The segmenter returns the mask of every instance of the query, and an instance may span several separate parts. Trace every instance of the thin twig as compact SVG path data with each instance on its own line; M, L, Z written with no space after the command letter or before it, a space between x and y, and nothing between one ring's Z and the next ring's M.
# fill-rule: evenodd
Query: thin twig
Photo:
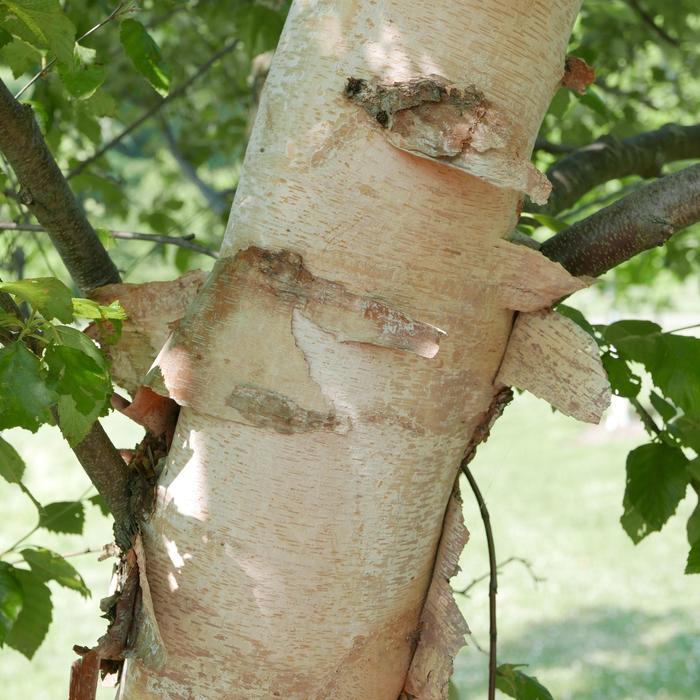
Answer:
M82 172L89 166L153 116L170 102L184 94L192 84L208 71L217 60L235 48L239 44L239 39L234 39L214 54L189 78L165 97L148 109L137 119L85 160L76 165L67 175L67 179L74 177Z
M132 3L120 3L107 17L76 39L76 44L89 36L96 31L113 20L119 15L126 5L130 5ZM28 82L15 94L15 99L19 99L24 92L30 87L40 78L46 75L57 61L54 57Z
M680 46L679 40L668 34L661 26L657 24L653 16L641 6L637 0L627 0L628 4L640 17L658 36L671 45L677 48Z
M195 235L191 233L180 236L172 236L140 232L117 230L106 230L110 237L115 239L132 240L140 240L176 246L189 249L214 258L218 257L217 253L209 248L193 242ZM24 231L29 231L37 233L47 233L46 229L40 225L32 224L21 224L13 222L0 222L0 232L9 230Z
M536 584L544 581L545 579L535 574L534 569L531 562L526 559L516 556L512 556L497 564L496 568L499 572L506 566L514 562L522 564L527 570L532 579ZM468 592L479 583L490 577L490 572L487 573L475 578L463 588L459 590L454 590L453 592L459 595L468 596Z
M498 566L496 562L495 546L488 509L477 483L468 465L469 455L462 462L460 468L468 481L479 507L484 527L487 543L489 563L489 661L488 700L495 700L497 661L497 616L496 611L497 577Z

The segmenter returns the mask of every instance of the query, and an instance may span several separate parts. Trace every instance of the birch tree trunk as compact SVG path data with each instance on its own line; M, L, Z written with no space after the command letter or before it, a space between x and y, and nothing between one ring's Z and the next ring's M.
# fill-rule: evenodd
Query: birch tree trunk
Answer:
M124 699L385 699L446 697L447 678L464 629L446 589L464 539L454 488L460 458L488 419L502 387L495 379L509 339L514 312L539 310L583 284L535 251L503 240L514 227L524 191L537 201L546 198L546 183L528 161L541 119L562 77L567 42L579 0L297 0L292 7L262 98L220 258L203 289L150 372L146 383L182 405L176 436L159 486L157 510L144 529L150 588L168 660L160 669L136 659L128 664L121 692Z

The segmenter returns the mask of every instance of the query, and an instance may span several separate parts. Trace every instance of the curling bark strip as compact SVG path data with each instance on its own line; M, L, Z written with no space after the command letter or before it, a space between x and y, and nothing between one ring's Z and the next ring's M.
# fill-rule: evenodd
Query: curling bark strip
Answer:
M512 328L513 309L536 310L582 285L574 277L543 288L532 270L565 271L536 252L501 241L515 226L521 195L509 178L481 177L424 154L419 157L392 144L380 123L344 94L349 76L391 85L437 74L463 90L472 85L497 114L509 116L507 136L498 147L497 158L527 159L545 111L562 78L567 40L578 6L577 0L438 0L430 4L408 1L299 0L293 4L262 98L218 264L176 337L186 341L162 352L157 364L164 383L157 390L168 391L167 363L178 363L172 386L189 387L168 460L160 480L156 512L143 529L153 604L168 659L159 672L135 660L128 663L121 698L228 698L347 699L445 698L451 661L465 628L435 575L448 577L454 568L460 526L451 497L459 463L500 388L493 383ZM251 251L296 264L318 296L264 281L265 274L232 275L239 260ZM368 298L404 329L414 322L424 353L399 333L384 333L379 320L356 315ZM299 408L307 412L299 430L280 430L273 417ZM252 398L241 387L274 392ZM430 635L420 625L431 619ZM358 339L356 320L366 333Z

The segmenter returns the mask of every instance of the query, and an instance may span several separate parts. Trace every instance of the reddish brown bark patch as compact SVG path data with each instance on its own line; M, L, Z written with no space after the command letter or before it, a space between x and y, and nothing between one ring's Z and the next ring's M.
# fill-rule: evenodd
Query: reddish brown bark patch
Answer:
M591 84L595 81L595 70L584 60L576 56L571 55L566 57L564 74L561 82L562 86L581 94L585 93L587 86Z

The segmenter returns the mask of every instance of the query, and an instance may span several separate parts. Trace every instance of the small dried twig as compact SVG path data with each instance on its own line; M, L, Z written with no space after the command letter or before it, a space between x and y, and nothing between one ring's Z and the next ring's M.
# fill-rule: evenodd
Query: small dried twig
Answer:
M196 235L192 233L179 236L172 236L157 234L118 230L107 230L108 235L114 239L135 240L149 241L151 242L176 246L186 248L217 259L218 254L209 248L193 242ZM24 224L12 222L0 222L0 232L9 230L22 231L29 231L39 233L47 233L46 228L35 224Z
M531 562L524 558L516 556L511 556L496 565L496 570L500 572L508 565L514 562L520 563L524 567L525 567L534 583L537 584L542 582L546 579L537 575ZM490 572L475 578L460 590L453 590L458 595L468 596L469 591L474 588L477 584L490 577Z

